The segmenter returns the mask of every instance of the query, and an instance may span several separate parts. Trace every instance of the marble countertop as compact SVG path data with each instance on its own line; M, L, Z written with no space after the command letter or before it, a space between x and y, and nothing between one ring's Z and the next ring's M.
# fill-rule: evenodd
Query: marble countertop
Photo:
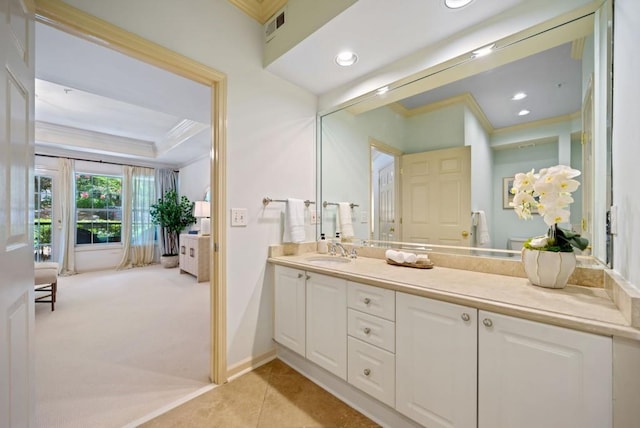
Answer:
M610 336L617 336L640 340L640 329L633 328L614 303L604 289L569 285L562 289L549 289L531 285L527 279L509 276L440 267L435 266L432 270L390 265L381 259L364 257L352 258L350 263L336 264L328 267L312 264L308 259L319 254L307 253L302 255L270 257L267 262L279 265L340 277L348 280L481 309L583 331Z

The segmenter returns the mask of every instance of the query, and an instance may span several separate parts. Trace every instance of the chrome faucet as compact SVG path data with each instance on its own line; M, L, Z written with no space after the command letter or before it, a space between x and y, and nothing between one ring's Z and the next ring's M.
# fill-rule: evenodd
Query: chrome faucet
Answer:
M347 257L348 255L348 253L344 246L341 243L337 242L335 244L336 248L339 248L341 253L342 258L343 257Z

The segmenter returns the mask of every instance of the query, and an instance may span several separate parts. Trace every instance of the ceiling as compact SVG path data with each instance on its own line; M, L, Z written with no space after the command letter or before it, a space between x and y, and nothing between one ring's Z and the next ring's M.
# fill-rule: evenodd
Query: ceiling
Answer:
M128 57L112 50L38 23L36 29L36 153L52 154L139 164L180 167L210 154L210 93L207 87ZM440 0L360 0L269 65L266 69L316 94L321 94L360 77L426 46L441 42L456 33L475 26L512 8L535 7L525 0L476 0L466 8L456 11L448 10ZM283 0L229 0L254 19L263 22L283 5ZM333 59L338 48L352 48L361 56L356 65L347 69L336 65ZM487 107L487 116L499 127L508 123ZM524 66L518 71L524 79L529 72L541 69L540 62L533 62L538 67ZM417 103L432 102L428 97L420 101L417 97L406 102L405 108L415 108ZM552 84L567 81L565 77L548 73ZM485 97L495 96L494 91L487 87ZM485 103L479 95L476 101L485 109ZM564 70L565 66L556 66L554 70ZM459 92L462 88L446 89Z

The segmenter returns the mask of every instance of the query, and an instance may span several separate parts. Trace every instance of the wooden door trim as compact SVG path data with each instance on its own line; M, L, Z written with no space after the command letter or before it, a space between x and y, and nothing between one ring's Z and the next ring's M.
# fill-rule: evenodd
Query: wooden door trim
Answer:
M101 44L127 55L210 87L212 92L211 123L212 127L210 160L212 197L217 203L212 205L212 232L210 264L212 268L210 298L211 322L210 376L213 383L220 384L227 381L226 334L226 230L226 143L227 135L226 123L227 111L227 78L225 74L164 47L64 3L59 0L35 0L36 20L93 42Z

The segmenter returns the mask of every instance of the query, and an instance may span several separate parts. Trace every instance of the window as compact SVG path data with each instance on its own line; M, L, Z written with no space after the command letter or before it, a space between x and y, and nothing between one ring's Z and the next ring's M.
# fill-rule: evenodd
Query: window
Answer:
M121 241L121 228L122 214L121 201L122 177L90 174L84 173L76 173L76 245L107 243Z
M35 261L42 262L51 260L52 254L52 177L43 175L35 175L34 191L34 255Z

